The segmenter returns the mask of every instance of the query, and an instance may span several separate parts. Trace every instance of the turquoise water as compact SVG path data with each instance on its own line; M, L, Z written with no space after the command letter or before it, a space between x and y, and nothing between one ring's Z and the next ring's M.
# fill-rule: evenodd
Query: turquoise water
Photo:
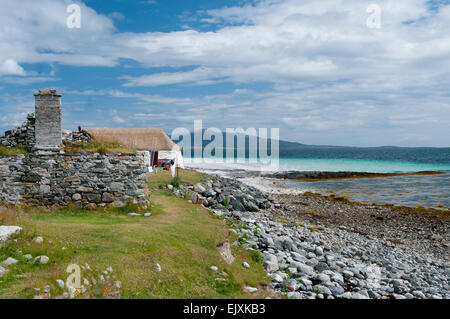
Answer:
M351 159L331 159L327 158L323 159L315 158L298 158L292 159L280 159L279 164L279 170L284 171L294 170L305 171L342 171L365 172L383 173L404 172L433 171L443 171L450 170L450 164L434 163L426 163L379 160Z
M341 171L371 172L380 173L410 172L427 171L444 171L442 175L429 175L397 176L373 178L359 178L303 182L304 181L288 181L287 186L294 188L326 195L332 194L345 197L352 201L369 204L390 204L398 206L418 207L418 206L443 210L448 210L450 206L450 164L409 162L374 160L348 159L280 159L280 170L294 170Z
M352 159L338 158L339 159L321 158L282 158L277 161L272 161L270 165L261 162L256 159L233 159L233 161L228 163L223 159L215 160L211 158L195 159L185 158L185 162L188 166L196 168L217 169L238 169L255 170L278 171L289 171L293 170L302 171L343 171L384 173L403 172L434 171L450 171L450 163L427 163L402 161L382 160Z
M430 158L425 162L370 159L340 158L283 158L274 166L261 165L242 160L237 163L211 162L207 163L203 162L193 165L187 165L195 168L212 169L232 169L294 171L345 171L383 173L403 173L425 171L443 171L443 175L429 175L399 176L372 178L359 178L317 181L288 181L287 185L292 188L328 195L333 194L345 197L352 201L370 204L391 204L399 206L422 207L446 210L450 209L450 161L446 160L449 157L445 154L440 156L440 163ZM413 152L415 159L420 158L419 154Z

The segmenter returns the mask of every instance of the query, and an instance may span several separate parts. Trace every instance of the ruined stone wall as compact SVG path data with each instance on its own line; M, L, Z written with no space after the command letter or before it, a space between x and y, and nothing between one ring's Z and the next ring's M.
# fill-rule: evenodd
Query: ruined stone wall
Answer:
M27 121L22 124L22 126L6 131L4 136L0 138L0 145L8 147L18 147L27 148L31 149L35 144L35 113L30 113L27 117Z
M92 209L98 206L105 206L120 207L130 203L148 206L147 175L143 164L136 154L110 154L104 155L83 153L73 155L36 152L25 155L14 157L0 157L0 202L12 204L20 203L35 206L43 205L48 206L56 205L71 206L78 209L85 208Z

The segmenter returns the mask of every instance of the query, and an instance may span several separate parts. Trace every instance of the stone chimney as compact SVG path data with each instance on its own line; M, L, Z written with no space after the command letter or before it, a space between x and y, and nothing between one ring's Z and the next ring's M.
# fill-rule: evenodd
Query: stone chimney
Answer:
M40 90L34 94L35 98L35 116L36 120L35 125L35 133L36 141L35 148L40 149L58 149L62 144L62 108L61 99L62 95L58 94L56 90L51 90L47 89L45 90Z

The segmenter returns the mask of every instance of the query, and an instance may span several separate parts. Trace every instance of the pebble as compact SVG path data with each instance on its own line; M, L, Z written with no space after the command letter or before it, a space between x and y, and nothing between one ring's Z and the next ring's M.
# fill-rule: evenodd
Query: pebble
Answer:
M135 213L128 213L129 216L141 216L141 214Z
M249 286L245 286L244 288L244 292L245 291L249 293L253 293L252 294L257 292L258 290L257 288Z
M41 236L39 236L34 239L34 243L38 244L42 244L44 240L43 239Z
M250 265L246 262L244 262L242 263L243 267L248 268L250 268Z
M218 267L216 266L211 266L210 269L215 272L219 271L218 270Z

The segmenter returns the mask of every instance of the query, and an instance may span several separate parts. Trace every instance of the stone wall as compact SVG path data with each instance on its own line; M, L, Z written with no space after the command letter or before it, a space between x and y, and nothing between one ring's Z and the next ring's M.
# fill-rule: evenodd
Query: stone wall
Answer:
M34 152L27 155L12 157L0 157L0 202L12 204L18 203L33 206L50 206L54 205L71 206L78 209L85 208L92 209L98 206L122 207L129 202L143 206L148 206L147 174L142 162L136 154L110 154L104 155L83 153L72 155L57 153Z
M20 147L27 148L31 149L35 144L35 113L30 113L27 117L27 121L22 124L22 126L6 131L4 136L0 138L0 145L8 147Z

